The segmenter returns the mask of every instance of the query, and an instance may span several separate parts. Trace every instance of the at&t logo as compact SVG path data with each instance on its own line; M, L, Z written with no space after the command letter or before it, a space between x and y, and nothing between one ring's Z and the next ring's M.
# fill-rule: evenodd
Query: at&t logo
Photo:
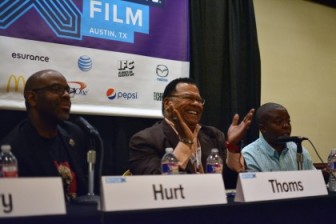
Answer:
M89 56L83 55L78 59L78 66L81 71L87 72L87 71L91 70L92 66L92 60Z

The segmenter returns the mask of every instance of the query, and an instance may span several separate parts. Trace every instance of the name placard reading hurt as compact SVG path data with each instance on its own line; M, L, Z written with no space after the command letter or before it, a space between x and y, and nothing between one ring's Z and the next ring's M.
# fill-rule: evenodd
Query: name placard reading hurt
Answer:
M185 199L184 193L183 192L184 188L183 187L181 183L178 187L173 188L173 187L164 188L162 184L159 184L159 186L157 186L153 184L152 186L153 186L154 199L157 200L170 200Z
M301 197L322 195L326 195L327 191L322 174L320 170L304 170L300 171L293 171L271 172L247 173L240 173L237 185L235 200L239 202L256 201L280 199Z
M101 196L102 200L101 209L104 211L113 211L161 208L176 207L193 206L215 204L223 204L227 203L223 179L221 174L198 174L196 175L159 175L137 176L116 176L102 177L102 187Z

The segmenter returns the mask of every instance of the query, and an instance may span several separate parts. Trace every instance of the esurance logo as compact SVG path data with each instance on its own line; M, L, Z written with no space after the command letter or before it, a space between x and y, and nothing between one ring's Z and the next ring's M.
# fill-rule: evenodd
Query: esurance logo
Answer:
M6 90L7 93L12 91L17 92L19 91L19 87L22 91L23 92L25 84L25 78L22 76L9 75L11 76L8 78Z
M123 92L121 91L117 92L114 88L110 88L106 91L106 95L108 99L113 100L135 100L139 97L137 97L137 92Z
M134 32L149 34L149 6L120 0L82 0L83 12L81 12L73 1L59 1L27 0L23 1L1 0L1 18L0 29L6 29L25 14L31 10L36 10L49 27L55 34L58 37L82 40L84 36L88 36L98 38L125 42L134 43Z

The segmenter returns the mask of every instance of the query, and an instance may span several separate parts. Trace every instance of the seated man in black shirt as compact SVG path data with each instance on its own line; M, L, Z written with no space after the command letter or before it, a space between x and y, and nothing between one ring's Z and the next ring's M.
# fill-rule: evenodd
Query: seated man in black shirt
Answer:
M74 90L71 90L65 78L60 72L53 70L43 70L37 72L28 78L24 90L25 103L28 115L27 119L18 124L5 138L1 140L1 144L10 144L13 152L18 161L18 173L19 177L41 177L60 176L62 177L66 199L70 200L87 193L87 176L83 171L87 171L86 157L87 147L88 149L87 139L80 127L66 120L69 118L71 103L70 97L74 94Z

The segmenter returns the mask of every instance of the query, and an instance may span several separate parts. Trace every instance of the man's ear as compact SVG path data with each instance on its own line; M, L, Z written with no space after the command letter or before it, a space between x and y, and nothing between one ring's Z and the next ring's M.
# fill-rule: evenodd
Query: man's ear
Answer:
M169 107L169 102L170 102L168 98L165 98L163 101L164 109L166 112Z
M37 97L38 97L36 93L34 91L30 91L26 93L26 99L29 105L32 107L36 106L37 102Z
M165 98L163 102L164 108L164 115L168 117L170 117L172 114L172 106L173 104L171 100L168 99L170 98Z
M264 124L260 123L258 123L258 126L261 133L264 133L265 132L265 128Z

